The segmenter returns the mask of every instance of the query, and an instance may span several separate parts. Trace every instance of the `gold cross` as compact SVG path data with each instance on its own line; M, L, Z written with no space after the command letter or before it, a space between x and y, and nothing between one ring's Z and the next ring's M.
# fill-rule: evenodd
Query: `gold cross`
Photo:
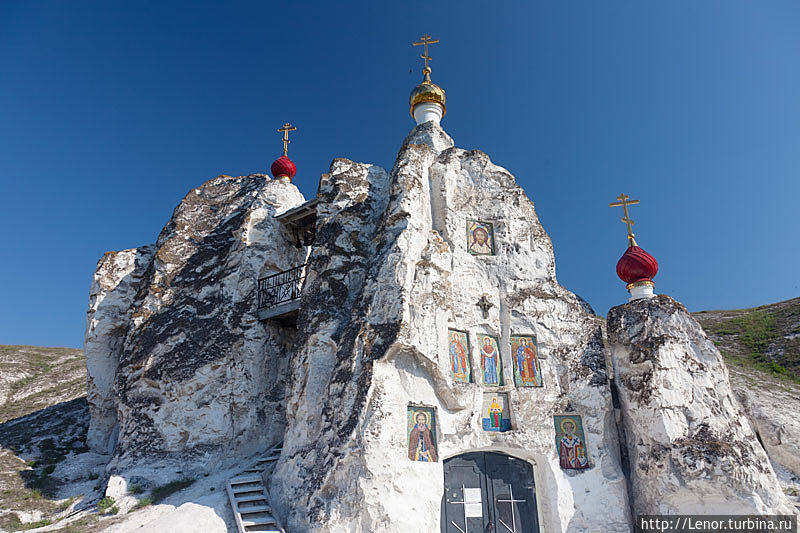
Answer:
M428 55L428 45L439 43L439 39L432 40L431 35L426 34L421 37L419 42L414 42L412 46L417 46L424 45L424 53L420 57L425 60L425 70L429 70L428 61L433 59Z
M611 207L615 207L622 206L624 210L624 217L620 220L627 225L629 246L638 246L636 242L632 231L632 227L635 223L629 216L628 209L628 205L635 205L639 203L639 200L629 200L629 196L625 194L620 194L617 198L618 202L613 202L608 205Z
M290 141L288 136L290 131L294 131L298 128L292 126L288 122L282 127L276 131L284 133L283 142L284 145L283 150L283 155L287 157L288 151L288 144L292 141Z

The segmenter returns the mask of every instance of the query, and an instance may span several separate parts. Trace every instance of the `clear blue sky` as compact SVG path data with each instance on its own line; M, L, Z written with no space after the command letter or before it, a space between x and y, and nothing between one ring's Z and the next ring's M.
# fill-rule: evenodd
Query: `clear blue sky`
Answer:
M402 140L413 125L407 106L408 93L420 80L419 50L409 44L425 32L442 40L433 50L433 79L448 91L448 113L442 125L462 148L483 150L513 174L535 204L542 223L554 241L558 281L589 301L599 315L628 297L613 269L626 244L620 210L607 207L622 190L642 201L631 210L639 243L661 262L655 292L670 294L691 310L747 307L799 296L800 231L800 3L795 1L555 2L230 2L70 2L0 2L0 135L1 255L0 343L81 347L91 275L102 253L153 242L180 200L190 189L219 174L263 173L282 150L276 128L287 120L299 126L289 152L299 169L296 183L309 198L333 158L342 156L390 168Z

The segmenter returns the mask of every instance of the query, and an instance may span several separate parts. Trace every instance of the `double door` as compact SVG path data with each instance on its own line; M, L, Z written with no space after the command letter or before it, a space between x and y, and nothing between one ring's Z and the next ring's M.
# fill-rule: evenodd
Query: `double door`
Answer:
M473 452L450 458L444 462L444 493L442 509L442 533L539 533L539 529L532 466L525 461L499 453L489 452Z

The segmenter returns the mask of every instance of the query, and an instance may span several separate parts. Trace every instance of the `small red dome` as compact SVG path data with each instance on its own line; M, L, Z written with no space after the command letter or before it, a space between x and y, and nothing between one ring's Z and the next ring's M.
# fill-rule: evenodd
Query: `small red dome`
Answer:
M619 260L616 267L617 274L626 284L630 284L642 281L649 281L658 273L658 264L655 258L638 246L629 246L626 251Z
M285 155L284 155L273 162L271 166L271 174L276 178L283 176L287 176L290 180L296 175L296 167L292 161Z

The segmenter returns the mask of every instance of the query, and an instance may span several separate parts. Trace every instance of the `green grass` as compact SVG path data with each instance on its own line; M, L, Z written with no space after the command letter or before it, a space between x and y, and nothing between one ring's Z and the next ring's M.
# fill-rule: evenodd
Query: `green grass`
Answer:
M738 366L757 369L782 379L800 383L800 375L788 369L784 365L767 355L770 344L780 336L777 319L774 314L759 308L758 308L735 317L723 320L709 328L709 332L713 335L725 337L736 336L726 342L735 342L741 348L736 354L720 350L727 361ZM723 342L715 341L715 345L720 346Z
M152 505L153 501L151 496L145 496L141 498L140 498L135 506L132 510L136 510Z
M109 510L113 508L115 501L112 497L106 496L100 500L97 504L97 508L102 514Z
M12 513L3 517L0 521L0 528L5 531L24 531L51 525L53 522L47 518L36 522L26 523L22 523L19 519L17 515Z
M151 491L152 503L159 503L174 493L184 489L192 484L196 480L185 478L184 479L173 481L164 485L158 486Z

